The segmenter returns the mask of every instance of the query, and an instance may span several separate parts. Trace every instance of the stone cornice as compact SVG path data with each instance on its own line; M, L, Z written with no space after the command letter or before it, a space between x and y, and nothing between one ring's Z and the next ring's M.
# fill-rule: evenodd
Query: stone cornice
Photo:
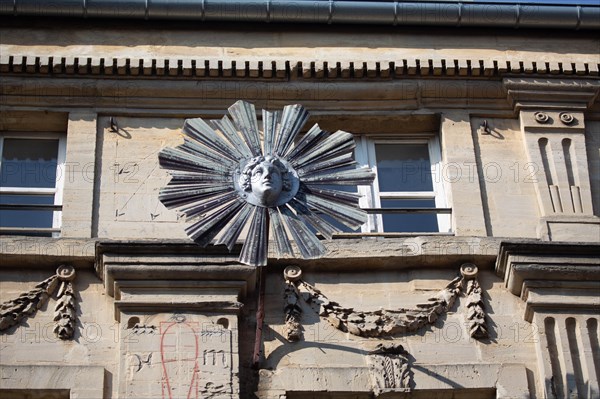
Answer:
M504 278L505 285L514 295L521 295L524 281L533 279L551 281L600 281L600 245L593 243L529 242L510 241L501 243L499 252L495 267L497 275Z
M503 79L503 85L507 93L508 100L515 110L524 109L575 109L584 110L590 108L600 93L600 80L594 79L576 79L563 77L551 78L547 78L539 77L535 78L513 77L508 77Z
M125 58L83 57L56 55L52 56L24 55L11 55L3 54L0 58L0 73L7 74L119 76L152 77L239 78L276 79L386 79L410 76L450 76L475 78L504 76L508 74L525 75L579 76L592 77L599 76L599 65L597 60L551 62L516 59L418 59L412 58L392 60L368 61L324 61L268 59L260 60L249 60L185 58L143 58L139 57Z
M520 296L526 305L524 317L527 321L532 321L535 310L546 309L553 311L568 309L581 309L597 311L600 307L600 300L597 293L600 288L600 245L596 243L527 242L515 242L502 242L496 264L496 272L504 281L505 287L515 295Z

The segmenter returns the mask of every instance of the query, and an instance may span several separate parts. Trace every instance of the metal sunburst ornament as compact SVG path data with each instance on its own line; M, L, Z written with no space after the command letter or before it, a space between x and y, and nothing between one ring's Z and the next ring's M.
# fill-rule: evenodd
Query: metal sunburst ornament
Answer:
M297 136L308 118L308 112L299 104L285 106L282 112L262 111L263 131L259 131L254 105L244 101L238 101L228 109L230 117L206 122L200 118L186 120L183 127L184 143L176 148L164 148L159 154L159 165L170 172L172 179L160 192L159 199L169 209L178 208L193 223L186 228L187 235L202 247L212 242L217 245L224 244L231 251L245 226L250 225L239 259L245 265L266 266L270 231L275 242L276 256L294 255L288 235L290 233L303 258L309 259L321 257L327 251L308 225L329 239L339 230L320 215L326 215L355 230L366 221L366 213L358 207L359 194L330 189L329 185L369 185L375 177L369 168L357 168L352 153L355 143L352 134L340 131L329 135L316 124L297 142Z

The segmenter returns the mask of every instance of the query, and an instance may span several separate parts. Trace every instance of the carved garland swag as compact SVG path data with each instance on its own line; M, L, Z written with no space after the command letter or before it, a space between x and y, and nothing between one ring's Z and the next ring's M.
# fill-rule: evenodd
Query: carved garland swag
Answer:
M20 295L16 298L0 304L0 333L19 323L30 316L33 317L38 309L42 308L47 301L55 293L60 282L60 287L57 294L57 299L54 311L54 332L56 336L63 340L72 339L75 330L76 318L76 297L72 282L75 277L75 271L73 267L69 265L61 265L56 269L56 274L39 283L31 290Z
M291 266L285 269L284 274L286 285L284 292L285 327L284 334L289 341L296 341L301 339L302 335L300 298L338 330L365 337L378 337L413 332L425 326L435 323L439 316L449 310L453 305L458 295L462 294L466 295L467 315L470 336L477 339L487 338L488 333L481 287L477 280L477 267L472 264L462 264L461 273L436 295L428 299L427 303L419 304L413 309L400 308L396 309L382 309L374 311L361 311L350 308L345 308L338 303L330 300L318 289L301 279L301 269L295 266Z

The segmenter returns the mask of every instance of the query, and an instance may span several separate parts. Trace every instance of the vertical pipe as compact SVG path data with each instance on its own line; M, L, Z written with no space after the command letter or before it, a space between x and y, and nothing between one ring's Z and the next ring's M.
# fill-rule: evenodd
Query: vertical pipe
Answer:
M262 335L264 320L264 306L265 282L266 274L263 267L258 267L257 269L259 286L257 291L259 292L256 316L256 324L255 343L252 362L253 368L258 369L260 361L262 339Z

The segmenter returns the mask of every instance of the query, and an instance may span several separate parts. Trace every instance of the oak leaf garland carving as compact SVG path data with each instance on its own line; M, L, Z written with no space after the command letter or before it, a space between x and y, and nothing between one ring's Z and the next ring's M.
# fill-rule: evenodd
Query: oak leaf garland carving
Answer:
M461 275L452 280L448 285L425 303L417 304L415 308L382 309L366 312L344 307L328 298L318 289L301 279L301 270L295 266L287 268L284 274L286 281L286 287L284 293L286 318L285 335L290 342L301 338L298 333L301 327L299 322L302 310L298 304L297 298L301 296L308 305L318 314L325 319L335 328L358 336L369 337L379 337L411 332L415 332L424 326L434 324L440 315L448 311L453 305L459 294L467 294L467 318L470 324L470 336L479 339L487 337L486 317L483 302L481 288L476 278L478 272L476 265L466 264L461 267ZM290 268L294 268L295 278L287 278L292 275ZM295 295L301 292L300 296Z
M38 284L31 290L21 294L18 298L4 302L0 306L0 331L5 330L19 323L24 319L35 314L47 301L55 289L59 278L55 275Z
M56 274L50 277L38 284L31 290L22 294L17 298L0 304L0 333L17 324L26 318L34 315L48 300L52 296L60 281L60 287L57 297L57 302L55 308L54 319L55 323L54 332L61 340L72 339L75 330L76 320L76 299L72 281L75 277L75 269L69 265L62 265L57 268Z
M76 320L76 308L75 296L72 283L69 281L63 281L61 285L61 289L59 290L57 303L55 307L55 314L54 318L55 324L54 332L60 339L64 340L72 338L74 333Z

